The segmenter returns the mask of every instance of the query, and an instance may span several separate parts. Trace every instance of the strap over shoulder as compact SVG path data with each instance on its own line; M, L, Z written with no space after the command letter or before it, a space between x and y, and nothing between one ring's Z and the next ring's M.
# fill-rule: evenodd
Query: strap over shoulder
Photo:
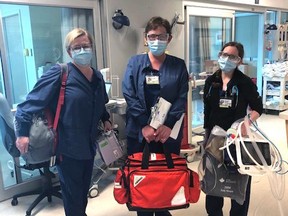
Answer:
M66 63L59 63L59 64L61 68L61 85L64 86L62 85L66 86L66 83L69 71L68 68L68 64Z
M54 120L53 129L56 131L60 114L62 105L64 104L65 91L66 85L67 80L69 71L68 72L68 67L67 63L62 63L60 64L59 64L61 68L61 86L58 101L56 112Z

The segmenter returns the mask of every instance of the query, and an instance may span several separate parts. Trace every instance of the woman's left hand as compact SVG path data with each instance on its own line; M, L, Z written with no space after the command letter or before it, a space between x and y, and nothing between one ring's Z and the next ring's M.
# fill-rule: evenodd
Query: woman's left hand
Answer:
M168 127L164 125L162 125L156 130L155 135L155 141L158 142L160 141L161 143L165 143L170 136L171 132L171 129Z
M113 129L112 126L111 122L109 121L105 121L104 124L104 132L105 132L109 131Z

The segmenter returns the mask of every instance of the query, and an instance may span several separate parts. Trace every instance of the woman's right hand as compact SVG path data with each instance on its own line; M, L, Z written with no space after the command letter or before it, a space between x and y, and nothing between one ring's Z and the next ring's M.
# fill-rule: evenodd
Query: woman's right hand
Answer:
M142 128L142 134L145 139L149 144L150 142L155 140L155 132L154 128L148 125L146 125L146 126Z
M22 154L26 153L28 151L29 141L29 137L25 137L21 136L23 137L18 137L16 140L16 146L20 152Z

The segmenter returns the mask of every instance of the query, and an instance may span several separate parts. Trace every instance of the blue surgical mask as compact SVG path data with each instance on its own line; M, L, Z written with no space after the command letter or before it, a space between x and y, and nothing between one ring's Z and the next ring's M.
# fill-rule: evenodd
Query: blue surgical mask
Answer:
M152 41L148 40L147 43L148 41L148 46L151 52L154 56L161 56L165 51L167 47L167 41L156 40Z
M80 52L78 52L72 51L71 54L72 54L72 58L77 65L82 66L89 66L92 58L92 49L85 49L85 51L82 47Z
M219 57L218 62L220 68L224 73L228 73L232 71L234 71L237 66L237 63L234 62L230 60L229 59L228 57L224 58L223 57Z

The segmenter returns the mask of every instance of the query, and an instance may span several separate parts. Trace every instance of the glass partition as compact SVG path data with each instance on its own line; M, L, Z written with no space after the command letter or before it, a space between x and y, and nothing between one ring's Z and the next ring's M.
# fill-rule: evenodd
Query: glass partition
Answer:
M3 47L5 48L2 53L2 57L5 61L7 66L7 82L8 86L5 86L7 90L12 92L12 102L14 107L25 99L26 95L33 87L36 81L48 68L57 63L69 61L69 57L63 44L66 34L75 27L81 27L86 29L94 36L93 19L93 9L83 9L56 7L35 6L4 4L0 4L0 9L3 29L2 38L4 42ZM92 66L96 67L96 60L94 57Z
M284 24L288 23L288 12L281 12L280 19L280 23L283 24Z

